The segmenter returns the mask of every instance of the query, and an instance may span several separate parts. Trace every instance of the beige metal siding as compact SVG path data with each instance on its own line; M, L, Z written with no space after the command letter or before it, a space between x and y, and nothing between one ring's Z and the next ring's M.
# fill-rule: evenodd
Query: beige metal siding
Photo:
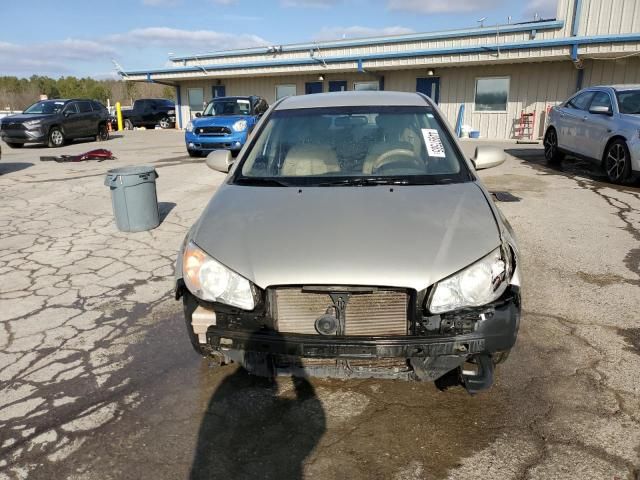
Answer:
M592 60L585 62L585 72L583 82L583 87L599 85L624 84L640 84L640 58L636 57L627 58L615 61L607 60Z
M600 35L630 33L636 33L640 32L640 1L636 0L583 0L580 19L579 35Z

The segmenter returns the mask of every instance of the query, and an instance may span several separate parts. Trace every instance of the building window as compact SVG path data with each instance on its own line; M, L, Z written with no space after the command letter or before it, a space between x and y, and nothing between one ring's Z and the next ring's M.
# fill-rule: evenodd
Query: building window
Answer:
M354 82L354 90L357 91L376 91L380 89L380 85L378 81L371 81L367 82Z
M204 111L204 92L203 88L188 88L188 101L192 116L196 113Z
M475 111L484 112L507 112L510 79L507 77L489 77L487 78L479 78L476 80Z
M286 84L284 85L276 85L276 101L289 96L296 96L296 84Z

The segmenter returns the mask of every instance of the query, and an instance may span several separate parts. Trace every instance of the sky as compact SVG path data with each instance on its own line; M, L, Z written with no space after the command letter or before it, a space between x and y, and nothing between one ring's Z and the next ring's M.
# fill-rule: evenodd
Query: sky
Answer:
M9 75L27 77L34 74L55 77L74 75L98 78L117 78L112 60L116 61L126 70L168 67L169 57L245 47L334 39L435 31L478 26L479 18L486 17L484 25L504 24L510 15L512 22L532 20L537 13L541 18L555 18L557 0L105 0L37 0L21 1L0 0L0 76Z

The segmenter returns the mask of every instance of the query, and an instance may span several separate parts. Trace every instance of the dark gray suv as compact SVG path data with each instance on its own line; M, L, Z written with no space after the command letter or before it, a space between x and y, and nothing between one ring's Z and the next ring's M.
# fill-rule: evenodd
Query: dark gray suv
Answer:
M0 137L10 148L21 148L26 143L47 143L49 147L60 147L67 141L78 138L94 137L101 142L109 138L109 131L107 125L109 115L107 109L99 102L83 99L61 99L40 101L30 106L21 114L9 116L0 120Z

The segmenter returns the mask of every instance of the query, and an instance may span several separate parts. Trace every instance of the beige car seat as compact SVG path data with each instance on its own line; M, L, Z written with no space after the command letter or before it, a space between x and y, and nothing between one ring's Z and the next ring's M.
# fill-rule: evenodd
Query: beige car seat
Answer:
M293 146L289 151L283 163L281 174L283 176L306 176L323 175L331 173L339 173L340 169L335 152L330 146L323 145L304 144Z

